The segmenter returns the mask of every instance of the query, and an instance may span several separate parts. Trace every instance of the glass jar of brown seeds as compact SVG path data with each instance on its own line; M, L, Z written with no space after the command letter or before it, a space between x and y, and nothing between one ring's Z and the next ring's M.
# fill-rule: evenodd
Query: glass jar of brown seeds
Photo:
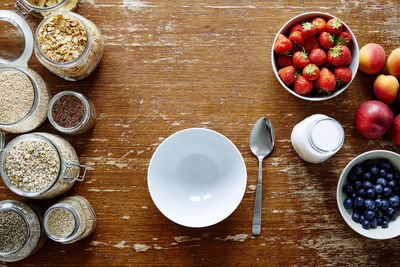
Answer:
M86 173L86 166L80 165L78 157L73 147L66 140L59 136L52 134L39 132L41 133L26 134L17 137L7 144L0 156L0 171L2 179L8 188L15 193L22 196L37 199L48 199L62 194L69 190L77 180L82 181Z
M96 217L93 209L90 203L84 198L80 196L71 196L62 199L48 209L45 214L43 220L44 229L47 236L53 240L65 244L69 244L75 242L84 238L91 234L94 230L96 225Z
M94 125L96 117L96 110L94 104L87 98L83 95L79 93L71 91L64 91L55 95L51 100L49 104L48 114L48 118L53 127L64 134L75 135L81 134L91 129Z
M47 17L41 22L36 31L34 44L36 57L46 68L55 74L67 80L74 81L83 79L90 75L95 69L99 63L102 57L104 49L103 38L100 31L94 23L84 17L72 12L58 12Z
M5 200L0 202L0 261L12 262L21 260L35 253L46 241L46 237L44 234L42 226L42 214L39 208L30 203L26 203L18 200Z

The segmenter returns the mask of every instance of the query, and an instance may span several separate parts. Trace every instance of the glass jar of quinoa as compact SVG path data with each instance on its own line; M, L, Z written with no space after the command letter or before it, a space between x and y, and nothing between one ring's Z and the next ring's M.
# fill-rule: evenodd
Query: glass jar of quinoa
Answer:
M96 216L90 203L84 198L80 196L71 196L62 199L48 209L43 218L43 223L45 232L48 237L53 240L65 244L73 243L86 237L94 231L96 224Z
M36 57L46 68L55 74L67 80L74 81L83 79L90 75L96 68L102 57L104 49L104 45L103 38L100 31L94 23L87 19L73 12L57 12L47 17L41 22L36 31L34 44Z
M39 132L35 133L22 135L12 140L4 149L0 157L0 171L3 181L10 190L19 195L30 198L39 199L46 199L55 197L64 193L72 187L76 181L82 181L86 173L86 166L79 164L79 159L73 147L64 139L59 136L52 134Z
M42 224L42 215L41 209L30 203L14 200L5 200L0 202L0 261L13 262L21 260L33 254L42 247L46 240L46 237L43 231Z
M0 10L0 15L1 35L6 34L12 35L4 37L8 40L17 40L19 36L21 40L21 51L13 51L19 46L11 41L1 42L2 46L0 50L0 131L11 133L23 133L31 131L38 127L46 118L50 94L46 82L34 71L27 66L27 62L31 56L33 48L33 35L29 24L20 16L13 12L4 10Z
M28 14L32 14L37 17L44 17L50 15L51 13L65 11L72 11L76 9L79 2L79 0L17 0L14 6L16 11L22 13L22 15L27 16Z

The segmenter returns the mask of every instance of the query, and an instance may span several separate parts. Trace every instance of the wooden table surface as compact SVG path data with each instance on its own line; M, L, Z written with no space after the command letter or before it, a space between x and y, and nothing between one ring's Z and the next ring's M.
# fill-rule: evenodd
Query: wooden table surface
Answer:
M309 11L328 12L344 20L354 32L360 47L373 41L381 44L387 53L400 46L400 4L398 0L318 1L295 0L281 1L239 0L170 1L164 0L84 0L76 11L96 23L102 31L106 43L104 56L97 70L87 79L77 82L67 82L53 75L32 57L30 67L39 73L48 83L52 94L65 90L75 90L83 93L95 102L99 117L92 132L82 136L67 138L77 150L82 163L90 167L85 181L75 185L68 195L77 194L84 196L92 203L98 218L97 228L91 236L74 244L62 245L49 240L39 252L17 264L44 266L77 264L88 266L122 265L169 266L225 266L348 265L397 265L400 257L400 239L376 241L362 237L348 227L339 213L336 202L336 185L341 171L353 157L368 150L385 149L400 152L387 135L375 140L366 140L355 131L353 121L356 107L364 101L373 99L372 84L375 77L359 73L349 88L339 96L328 101L313 103L298 99L284 90L273 74L270 56L271 46L276 33L285 22L294 16ZM159 144L172 133L189 127L202 127L215 130L226 136L238 147L246 163L248 177L246 191L242 202L232 215L217 225L199 229L185 228L170 221L159 212L151 200L147 186L147 170L150 158ZM298 157L290 143L290 133L296 123L315 113L322 113L335 118L344 126L346 137L343 147L334 157L321 164L307 164ZM262 225L261 236L252 237L251 228L258 162L249 149L248 138L253 125L262 115L270 118L275 129L276 143L274 151L264 162ZM1 183L0 188L0 199L19 199ZM0 9L12 9L14 0L5 0L0 2ZM56 133L47 121L38 130ZM45 208L55 200L42 202ZM29 18L33 25L37 25L38 19ZM7 136L8 141L14 136Z

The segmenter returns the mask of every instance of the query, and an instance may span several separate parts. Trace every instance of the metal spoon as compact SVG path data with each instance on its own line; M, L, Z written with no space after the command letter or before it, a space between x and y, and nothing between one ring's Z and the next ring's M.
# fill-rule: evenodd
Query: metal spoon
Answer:
M270 121L263 117L257 121L252 130L250 137L250 147L253 154L259 159L258 180L257 178L256 195L254 205L252 231L253 235L258 236L261 231L261 218L262 196L262 163L263 159L271 153L273 149L274 145L274 132Z

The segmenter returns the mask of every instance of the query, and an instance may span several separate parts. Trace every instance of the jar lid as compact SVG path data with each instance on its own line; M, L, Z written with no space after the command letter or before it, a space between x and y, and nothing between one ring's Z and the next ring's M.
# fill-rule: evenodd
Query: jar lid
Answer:
M8 22L10 29L7 30L13 31L11 27L15 27L22 36L24 48L23 46L21 53L12 58L9 59L2 56L4 55L0 55L0 67L22 67L27 68L27 63L30 58L32 54L33 48L33 35L31 27L25 19L16 13L8 10L0 10L0 22Z

